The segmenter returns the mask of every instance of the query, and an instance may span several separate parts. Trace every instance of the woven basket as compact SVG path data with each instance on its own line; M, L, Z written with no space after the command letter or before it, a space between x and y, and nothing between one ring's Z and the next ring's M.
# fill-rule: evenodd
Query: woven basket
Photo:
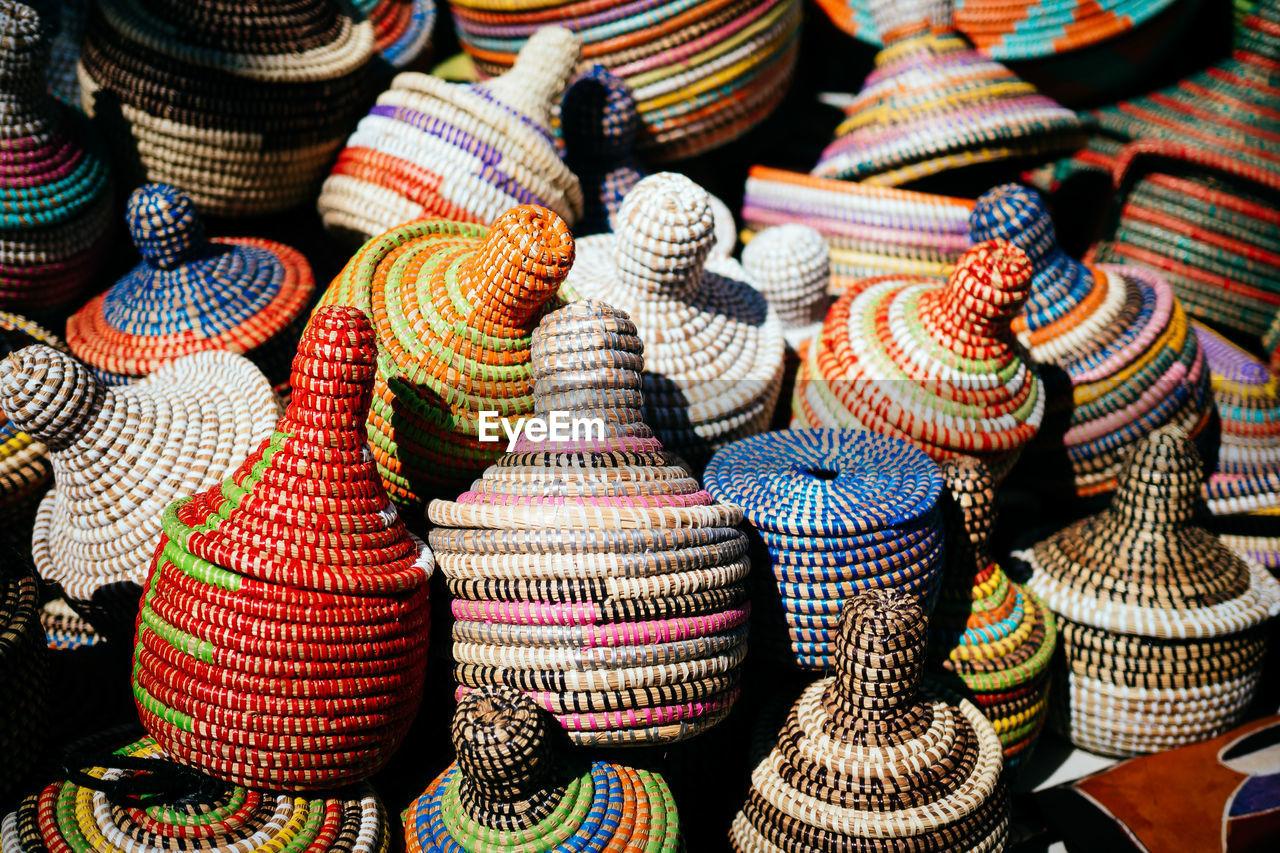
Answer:
M407 221L438 217L481 224L490 222L515 205L534 204L549 208L572 225L583 213L582 187L555 150L551 129L552 110L569 81L580 47L577 37L562 28L549 27L528 43L517 66L502 77L475 85L454 84L422 73L399 74L348 140L320 194L318 208L328 228L362 242Z
M270 429L279 413L278 403L263 375L243 357L224 352L199 353L169 364L137 384L114 389L102 385L83 364L48 346L30 345L0 362L0 404L12 424L47 447L55 484L40 503L31 544L37 570L45 580L58 583L67 600L107 636L129 637L137 610L138 591L154 552L161 510L173 498L218 483Z
M66 651L97 645L103 639L94 628L62 599L58 598L45 603L40 612L40 619L48 647L55 650Z
M749 569L745 536L733 527L743 519L739 509L715 503L686 469L667 456L641 415L643 347L634 324L620 310L589 300L564 307L544 317L533 337L536 416L550 420L554 411L587 427L576 433L524 436L456 501L432 501L428 508L430 541L453 596L455 674L461 695L492 682L520 688L555 716L575 743L620 745L666 743L690 738L726 717L737 697L740 665L746 653L747 596L744 582Z
M980 457L1001 479L1039 427L1044 411L1044 389L1040 379L1017 343L1010 325L1026 300L1031 288L1031 266L1025 254L1012 244L996 241L977 245L966 252L944 286L922 278L890 277L865 281L836 302L798 372L792 407L794 427L857 426L914 441L938 461L962 454Z
M1052 723L1079 746L1104 754L1126 756L1161 750L1214 737L1237 724L1257 685L1267 643L1269 620L1280 611L1280 583L1257 564L1234 553L1216 537L1191 522L1204 480L1196 446L1176 427L1162 427L1137 444L1109 508L1062 531L1019 555L1034 571L1028 585L1059 618L1064 655L1052 694Z
M457 758L409 808L404 821L407 853L477 853L494 850L682 850L676 804L663 777L655 773L605 761L594 761L583 767L563 761L552 747L544 714L530 698L512 688L490 684L462 698L454 714L451 732Z
M52 41L50 62L46 74L49 92L65 104L79 111L80 105L80 94L76 70L90 5L89 0L63 0L57 7L56 32Z
M72 779L55 781L22 801L0 824L3 853L52 853L70 850L94 851L129 850L138 853L241 853L248 850L304 850L316 853L387 853L390 847L390 833L384 806L369 786L360 786L315 799L249 789L190 774L171 779L173 763L152 738L144 738L99 759L101 765L78 768ZM137 788L160 791L139 802L127 798Z
M578 240L578 258L560 294L567 299L589 298L604 301L628 313L646 344L645 417L665 446L699 469L721 445L768 429L782 385L785 347L781 324L736 261L706 258L715 239L713 215L707 192L682 175L666 172L649 176L633 188L618 215L617 232Z
M735 853L772 853L795 850L930 851L1002 851L1008 833L1009 801L1003 782L1000 738L975 705L920 683L927 640L927 618L913 598L896 591L878 590L861 593L846 602L840 616L835 674L808 686L794 705L770 754L756 767L746 803L733 822L729 835Z
M1154 429L1173 423L1194 436L1209 424L1212 403L1203 355L1179 300L1161 276L1141 268L1096 268L1073 260L1058 246L1054 226L1042 198L1033 190L1012 184L994 188L979 199L970 222L973 242L995 239L1008 240L1026 253L1033 267L1030 297L1012 326L1035 362L1059 369L1049 387L1044 427L1027 455L1037 463L1031 474L1037 488L1082 496L1102 494L1115 489L1116 479L1134 443Z
M278 243L251 237L210 240L190 198L170 185L153 184L138 188L130 195L127 218L132 239L144 261L73 315L67 322L68 343L74 355L90 366L104 383L118 385L146 375L182 356L209 350L225 350L246 355L262 369L274 386L281 387L287 378L293 346L316 286L309 263L298 251Z
M932 608L941 579L943 538L937 503L943 481L937 467L923 451L905 441L859 430L786 430L749 437L719 450L706 470L706 488L716 500L740 507L767 549L777 592L755 598L778 598L781 613L757 610L757 627L801 669L828 670L837 662L836 625L845 600L867 589L897 589L919 598L926 610Z
M821 233L806 225L791 223L765 229L755 236L742 252L742 266L748 278L765 299L784 327L784 335L791 347L799 347L819 331L832 300L829 294L831 253Z
M945 578L931 622L930 653L942 668L958 676L966 692L994 726L1003 744L1006 768L1010 771L1022 765L1031 753L1046 720L1050 685L1049 664L1057 643L1057 621L1037 596L1011 581L991 555L989 544L995 521L995 484L985 466L974 459L961 457L942 463L948 493L942 504L948 533Z
M77 299L94 276L110 236L112 188L107 164L98 140L83 117L47 94L45 73L51 56L52 26L31 7L12 0L0 5L0 31L6 36L0 46L0 90L6 94L0 105L0 147L6 154L0 161L0 307L37 315L52 315Z
M498 74L511 66L523 44L543 25L555 24L580 34L584 67L600 63L631 87L642 123L638 143L640 154L655 162L695 156L741 136L772 112L786 92L796 60L801 9L799 0L732 0L710 3L692 3L670 0L584 2L580 0L465 0L450 5L459 39L483 76Z
M48 722L48 698L47 651L44 631L41 626L38 581L26 562L9 552L0 568L0 692L4 698L0 705L0 754L4 754L4 771L0 776L0 798L6 797L19 786L41 756Z
M959 167L1010 159L1048 160L1072 152L1086 142L1081 123L1075 114L1042 95L1002 65L978 55L952 28L950 3L944 0L868 0L871 15L886 45L877 56L876 66L855 99L845 108L846 116L811 172L817 176L896 186Z
M404 68L412 65L429 53L437 12L435 0L352 0L351 6L371 23L374 36L374 48L386 63L395 68Z
M90 13L78 69L82 107L103 129L117 159L129 167L131 186L151 181L175 185L188 195L202 213L224 216L255 216L286 210L309 200L367 100L375 35L369 21L354 22L336 0L260 0L251 6L211 0L103 0Z
M522 206L504 214L489 228L442 220L415 222L392 230L362 247L323 296L322 305L354 305L373 319L380 352L369 430L371 446L391 498L404 505L420 503L437 493L454 493L501 454L502 444L479 441L480 413L495 411L508 426L533 410L533 381L528 369L531 334L547 301L553 298L574 259L574 243L563 220L545 208Z

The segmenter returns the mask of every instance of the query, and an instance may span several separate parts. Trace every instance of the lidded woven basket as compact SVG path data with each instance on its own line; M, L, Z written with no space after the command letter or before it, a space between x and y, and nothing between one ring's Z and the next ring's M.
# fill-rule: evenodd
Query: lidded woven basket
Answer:
M830 283L831 253L823 236L815 229L796 222L766 228L756 234L742 251L742 266L750 281L766 300L783 325L789 342L812 336L821 326L831 302L828 292Z
M1204 478L1196 446L1176 427L1161 427L1135 446L1108 509L1074 524L1018 555L1034 571L1027 585L1058 615L1065 664L1057 673L1052 695L1051 723L1080 747L1105 754L1124 756L1154 752L1214 737L1236 725L1256 690L1269 638L1269 621L1280 609L1280 584L1261 566L1236 554L1193 520Z
M171 503L163 512L161 535L144 592L135 645L133 689L143 725L172 759L234 784L292 791L327 789L368 778L385 764L404 737L421 701L427 650L429 576L435 566L426 547L409 533L382 486L364 429L375 373L376 341L369 320L353 307L329 307L317 312L305 330L293 363L291 402L275 429L220 485Z
M587 299L556 310L543 319L534 334L535 419L544 419L550 430L527 433L455 501L433 500L428 507L430 542L453 597L455 675L461 695L495 682L520 689L553 714L577 744L618 745L667 743L691 737L725 718L736 700L750 608L744 583L749 567L741 510L716 503L686 468L670 457L643 418L643 347L635 325L619 309Z
M401 226L366 244L350 261L322 298L322 305L354 305L373 320L380 353L368 428L370 442L388 492L401 505L420 503L438 493L454 493L501 454L503 443L480 441L480 417L487 411L509 426L534 410L533 381L529 367L532 330L574 262L574 242L564 221L546 208L529 205L507 210L490 228L443 220L425 220Z

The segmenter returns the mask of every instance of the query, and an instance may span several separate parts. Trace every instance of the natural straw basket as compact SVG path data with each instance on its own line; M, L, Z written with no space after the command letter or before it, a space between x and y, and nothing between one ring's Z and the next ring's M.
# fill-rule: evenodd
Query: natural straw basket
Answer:
M742 266L749 280L764 297L783 325L788 343L795 345L819 332L831 302L829 291L831 264L831 253L821 233L805 225L792 223L771 227L759 232L742 252Z

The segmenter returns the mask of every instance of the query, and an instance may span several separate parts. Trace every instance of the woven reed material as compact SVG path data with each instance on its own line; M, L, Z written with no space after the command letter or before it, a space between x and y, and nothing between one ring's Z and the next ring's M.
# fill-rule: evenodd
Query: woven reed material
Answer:
M532 350L537 418L559 411L571 419L600 419L597 432L568 436L524 436L455 502L435 500L428 507L431 544L453 595L455 673L461 694L493 682L518 687L553 714L578 744L653 744L686 739L724 718L737 698L739 671L746 649L746 538L734 528L742 519L741 509L716 503L683 466L669 456L642 417L644 349L635 326L620 309L586 299L549 313L535 330Z
M51 56L52 22L41 18L33 8L15 0L0 3L0 31L6 36L0 46L0 90L6 94L0 105L0 147L5 153L0 160L0 307L47 316L78 300L95 273L109 237L112 189L108 166L98 138L83 117L47 93L45 73Z
M6 796L18 786L40 757L48 724L48 696L47 651L44 632L41 625L38 582L27 563L9 551L0 570L0 690L5 698L0 704L0 751L4 756L4 773L0 775L0 796Z
M307 850L328 853L387 853L391 845L385 807L368 786L351 787L328 797L312 799L218 784L201 784L193 791L176 790L143 805L117 805L103 789L116 790L147 782L151 764L160 772L170 763L164 751L149 737L119 749L103 766L82 768L85 784L60 779L26 798L0 822L0 849L5 853L53 853L59 851L131 850L135 853L231 853L248 850Z
M333 0L263 0L248 8L218 0L109 0L95 5L89 16L78 71L83 109L103 127L119 160L130 164L132 183L157 182L172 184L188 194L201 212L223 216L255 216L286 210L311 198L331 159L354 124L370 93L374 32L370 21L353 22L343 5Z
M1034 571L1028 584L1061 619L1065 665L1053 694L1056 720L1079 746L1126 756L1202 739L1233 726L1252 697L1265 648L1266 624L1280 609L1280 584L1264 568L1238 555L1191 520L1204 480L1197 448L1177 427L1162 427L1137 444L1108 510L1072 525L1019 555Z
M565 299L600 299L627 312L645 342L645 417L665 446L699 469L718 447L768 428L782 386L785 347L780 320L749 282L740 265L728 259L706 259L716 237L708 193L682 175L666 172L647 177L633 188L618 215L615 233L578 240L578 259L561 292Z
M873 590L851 597L840 614L836 673L807 687L794 705L780 733L778 744L753 772L751 790L729 833L734 851L831 850L971 851L1003 849L1008 827L1008 795L1001 781L1002 759L999 736L977 708L965 699L956 701L921 681L927 638L927 618L912 596L889 590Z
M45 603L41 609L40 619L48 647L57 650L71 650L96 645L103 639L94 628L62 599L58 598Z
M642 123L638 144L642 157L662 162L696 156L741 136L768 116L785 95L796 61L802 4L795 0L728 0L694 4L656 0L585 2L578 0L468 0L450 5L459 39L483 76L497 74L510 67L522 45L544 25L560 25L582 36L584 65L602 64L632 88Z
M434 567L429 550L409 533L382 486L364 430L375 375L376 339L368 318L352 307L329 307L317 312L304 333L293 364L291 402L274 431L218 486L169 504L162 515L163 528L144 594L135 647L133 688L143 726L175 760L235 784L295 791L325 789L367 778L384 765L404 736L418 708L425 673L428 621L428 579Z
M44 446L10 422L7 416L0 412L0 514L5 520L5 537L21 552L30 548L30 535L39 498L52 478L52 470ZM39 343L64 351L66 346L58 337L33 321L15 314L0 311L0 358L34 343Z
M812 171L813 175L894 186L967 165L1016 158L1049 159L1072 152L1086 142L1082 124L1076 114L1039 93L1007 68L978 54L952 28L950 4L929 0L869 0L871 14L886 45L858 95L845 109L847 115Z
M46 76L49 92L62 102L78 110L80 105L80 94L76 70L90 5L89 0L63 0L56 8L56 30L51 45L51 56Z
M744 238L748 243L756 233L770 226L797 222L814 228L825 236L831 251L830 293L839 296L851 285L869 277L894 274L926 276L943 280L969 244L968 221L974 202L964 199L823 178L754 165L747 176L742 212L745 225Z
M552 748L543 711L525 695L509 687L488 685L460 699L451 728L456 759L409 808L405 821L405 848L412 853L434 853L504 849L588 849L680 851L679 820L670 790L660 774L599 760L584 770L565 764Z
M867 589L896 589L919 598L926 610L933 606L941 579L943 536L937 504L943 481L937 466L922 450L905 441L865 431L796 429L766 433L738 441L720 450L706 469L706 489L719 501L740 507L767 547L781 613L758 607L754 627L757 639L782 647L793 662L802 669L829 670L836 664L836 622L844 601Z
M327 227L364 241L411 220L436 217L482 224L492 222L511 207L530 203L550 208L572 226L584 212L581 184L557 154L551 131L552 113L570 79L580 48L579 39L564 28L548 27L527 43L516 66L500 77L478 84L452 84L434 76L414 72L399 74L349 138L320 194L318 208Z
M297 328L316 288L310 266L300 252L282 244L256 238L210 239L190 198L170 185L152 184L137 188L130 196L126 217L135 246L144 260L104 293L93 298L67 321L67 338L73 354L96 370L107 384L119 384L150 373L177 358L205 350L225 350L246 355L260 367L275 386L288 378L287 360L281 350L292 350L296 336L289 334Z
M742 266L750 281L765 298L788 332L820 325L831 302L828 293L830 277L830 251L821 233L805 225L791 223L765 229L755 236L742 252Z
M892 277L867 281L836 301L798 372L792 406L793 426L859 426L915 442L940 461L960 454L980 457L1001 479L1038 429L1044 412L1044 386L1016 339L1010 325L1030 293L1032 268L1025 254L1009 243L996 241L979 244L966 252L944 286L920 278Z
M433 31L437 16L435 0L352 0L351 5L367 19L372 26L374 35L374 48L383 59L394 68L402 68L410 66L430 51Z
M1219 418L1220 441L1216 451L1216 469L1205 482L1204 497L1214 519L1208 524L1227 544L1273 572L1280 570L1280 383L1275 374L1257 358L1206 327L1193 322L1194 331L1205 354L1212 381L1213 399Z
M133 385L112 389L99 382L87 367L63 353L43 345L31 345L0 361L0 405L14 425L47 447L55 484L41 501L31 544L36 567L43 579L57 583L67 599L104 633L128 636L136 616L138 584L144 580L160 530L159 513L172 498L218 483L269 430L280 410L267 379L244 357L225 352L205 352L179 359Z
M1022 765L1031 753L1046 720L1050 684L1049 663L1057 642L1057 625L1054 616L1037 596L1010 580L990 551L990 540L995 521L995 483L986 467L975 459L960 457L942 463L947 489L942 504L947 530L947 558L943 586L931 621L930 656L946 670L956 674L1001 738L1008 770Z
M554 297L574 259L574 242L564 221L546 208L523 206L504 213L487 232L483 227L443 220L423 221L401 226L366 244L350 261L322 298L322 305L353 305L373 319L380 352L368 427L370 444L389 495L401 505L420 503L435 493L454 493L500 455L503 444L479 441L479 415L494 410L509 424L533 411L533 381L529 371L530 337L546 302Z
M1026 253L1032 264L1031 294L1012 326L1035 362L1059 368L1048 382L1045 426L1027 455L1044 458L1033 476L1038 488L1088 496L1110 492L1134 443L1154 429L1173 423L1194 436L1208 425L1212 409L1208 372L1196 335L1192 333L1185 311L1167 282L1158 274L1138 268L1095 268L1072 259L1058 246L1054 225L1041 196L1034 190L1010 183L989 191L979 199L970 220L972 241L1007 239ZM1048 473L1063 455L1070 467L1067 482Z

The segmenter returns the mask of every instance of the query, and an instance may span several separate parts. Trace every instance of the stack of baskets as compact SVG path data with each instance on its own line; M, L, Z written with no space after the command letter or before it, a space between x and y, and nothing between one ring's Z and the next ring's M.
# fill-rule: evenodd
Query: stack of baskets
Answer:
M15 559L7 553L0 569L0 691L5 698L0 704L0 751L4 756L4 772L0 776L0 797L5 797L16 788L39 759L47 724L47 654L45 634L41 624L38 582L25 561Z
M783 98L796 60L801 12L800 0L729 0L725 2L693 4L679 0L653 0L641 4L620 0L587 3L582 0L463 0L450 4L459 38L483 75L496 74L511 66L521 45L543 24L559 24L582 35L583 59L603 65L632 88L643 123L639 143L642 153L651 160L664 161L696 155L736 138L763 120Z
M537 204L550 208L572 225L584 212L580 182L561 160L552 140L551 113L569 81L580 47L577 37L560 27L547 27L528 42L514 68L499 78L477 85L454 84L416 71L398 75L348 140L320 194L318 208L327 227L362 242L409 221L435 217L486 224L517 204Z
M126 847L134 853L235 853L247 850L306 850L315 853L385 853L391 842L385 807L368 785L313 799L228 785L192 774L174 774L172 762L152 738L143 738L101 758L101 766L77 768L73 778L55 781L25 799L0 822L4 853L55 853L68 850L103 851Z
M747 540L737 528L742 510L716 503L687 470L667 455L641 416L644 349L634 324L621 311L599 302L581 301L552 312L537 326L533 344L536 414L546 428L556 414L569 419L564 434L530 432L456 500L429 504L430 540L452 597L455 672L460 696L488 684L503 684L523 690L556 717L577 744L614 745L669 743L692 737L726 718L737 698L747 636Z
M242 356L220 351L200 353L172 362L136 384L115 388L103 386L85 366L60 351L34 344L12 354L0 363L0 406L13 424L47 447L55 482L40 504L31 545L37 570L46 581L57 582L66 598L106 634L128 637L137 612L138 589L152 560L162 509L174 498L219 483L271 429L279 413L278 402L264 376Z
M748 243L761 228L798 221L823 233L831 249L831 292L838 296L860 279L891 274L944 278L969 244L968 219L974 203L963 199L810 176L762 166L752 166L746 182L742 213Z
M1008 159L1050 160L1076 150L1085 140L1080 119L1071 111L1043 96L1005 67L978 54L952 29L950 0L868 0L871 14L885 47L877 57L877 65L854 100L845 109L847 115L812 171L813 175L895 186L964 166Z
M1280 572L1280 379L1254 356L1202 325L1193 324L1212 376L1213 400L1219 416L1220 442L1217 449L1215 471L1205 482L1206 504L1215 517L1208 525L1230 546L1275 573Z
M435 0L352 0L352 7L371 23L374 37L374 48L385 61L394 68L403 68L412 64L430 48L432 33L436 21L437 13Z
M216 0L101 0L90 13L78 71L83 109L102 127L118 159L130 166L130 186L149 181L172 184L187 193L203 213L225 216L261 215L293 208L310 198L369 96L374 38L370 22L354 22L338 0L260 0L251 4L232 4Z
M781 626L765 622L773 613L757 614L757 629L774 634L766 639L771 647L788 647L795 664L803 669L825 670L836 663L836 628L844 601L867 589L894 589L915 597L931 610L942 576L944 538L937 504L943 481L937 466L923 451L905 441L859 430L784 430L743 439L719 451L706 470L706 487L716 500L740 507L766 547L781 605Z
M943 586L932 618L931 655L946 670L956 675L1000 736L1008 770L1023 765L1033 749L1047 717L1050 683L1049 664L1057 642L1056 618L1036 596L1011 580L991 554L989 544L995 521L995 484L982 462L963 457L944 461L942 468L948 493L942 502L947 532L947 559Z
M1280 611L1280 583L1260 566L1233 553L1217 537L1191 522L1203 483L1202 462L1195 447L1177 427L1163 427L1137 444L1108 510L1074 524L1018 555L1034 571L1028 584L1058 616L1064 656L1052 693L1051 724L1082 748L1108 755L1127 756L1159 751L1211 738L1235 727L1258 686L1270 633L1270 619Z
M36 506L52 475L52 470L43 445L9 421L7 416L0 410L0 523L4 526L3 538L23 553L31 547L29 535ZM55 335L25 317L0 311L0 356L4 357L31 344L38 343L62 350L65 346Z
M822 235L811 227L794 223L765 228L742 251L742 266L749 280L765 298L771 309L778 317L789 343L794 344L813 335L821 326L831 301L828 292L830 277L830 251Z
M454 493L501 453L502 443L481 443L479 417L485 411L497 412L504 423L531 414L533 403L529 359L530 338L545 303L553 298L574 260L574 243L563 220L547 209L524 205L504 213L490 228L440 220L415 222L390 231L365 245L349 262L322 299L322 304L355 306L374 320L380 353L372 407L369 414L369 437L385 486L398 504L416 504L445 489Z
M979 198L970 223L973 242L995 239L1008 240L1025 252L1034 266L1031 295L1012 327L1037 364L1056 366L1061 372L1045 372L1048 389L1046 423L1027 457L1037 463L1031 475L1041 488L1085 496L1110 492L1133 444L1160 425L1175 424L1194 436L1208 424L1212 409L1208 374L1197 338L1178 299L1161 276L1142 268L1097 268L1074 261L1058 246L1054 225L1038 192L1014 184L999 186Z
M93 276L110 236L112 191L105 155L84 119L46 92L45 70L50 58L51 27L30 7L14 0L6 0L0 7L0 93L0 147L6 154L0 161L0 306L45 315L76 301Z
M310 265L300 253L284 244L252 237L209 239L190 198L172 186L151 183L135 190L130 196L126 216L133 241L143 261L104 293L94 297L67 321L67 342L73 354L92 368L99 379L116 386L148 374L182 356L208 350L226 350L247 355L277 387L287 379L294 346L315 287Z
M454 712L451 733L457 760L431 783L405 814L404 828L407 853L478 853L497 850L593 850L676 851L682 849L676 805L665 781L659 774L606 761L595 761L583 767L561 760L553 750L544 712L518 689L491 684L463 697Z
M792 708L773 751L754 770L749 797L732 824L729 837L735 853L789 850L884 850L1002 851L1008 834L1009 798L1002 781L1001 743L995 731L974 705L920 685L927 641L927 617L913 597L890 591L871 591L850 599L840 617L835 674L808 686Z
M645 343L645 417L666 446L699 469L719 446L768 428L783 382L785 346L781 324L736 261L725 258L706 259L716 238L708 193L683 175L666 172L645 177L629 194L617 217L617 232L578 240L578 259L568 276L562 296L602 300L628 313Z
M411 725L420 703L426 664L431 553L406 528L382 486L363 430L375 377L376 338L367 318L351 307L318 311L304 332L293 366L291 404L275 429L221 485L174 502L164 509L161 534L143 597L134 651L134 693L142 724L172 758L232 784L294 791L328 789L368 778L386 763Z
M1016 343L1010 324L1025 303L1031 288L1031 266L1025 255L1011 244L995 241L977 245L964 254L945 286L920 278L891 278L872 282L840 298L829 312L821 335L816 338L798 372L792 408L793 424L801 426L859 426L916 442L937 460L965 454L981 457L1001 479L1037 431L1045 408L1042 382Z

